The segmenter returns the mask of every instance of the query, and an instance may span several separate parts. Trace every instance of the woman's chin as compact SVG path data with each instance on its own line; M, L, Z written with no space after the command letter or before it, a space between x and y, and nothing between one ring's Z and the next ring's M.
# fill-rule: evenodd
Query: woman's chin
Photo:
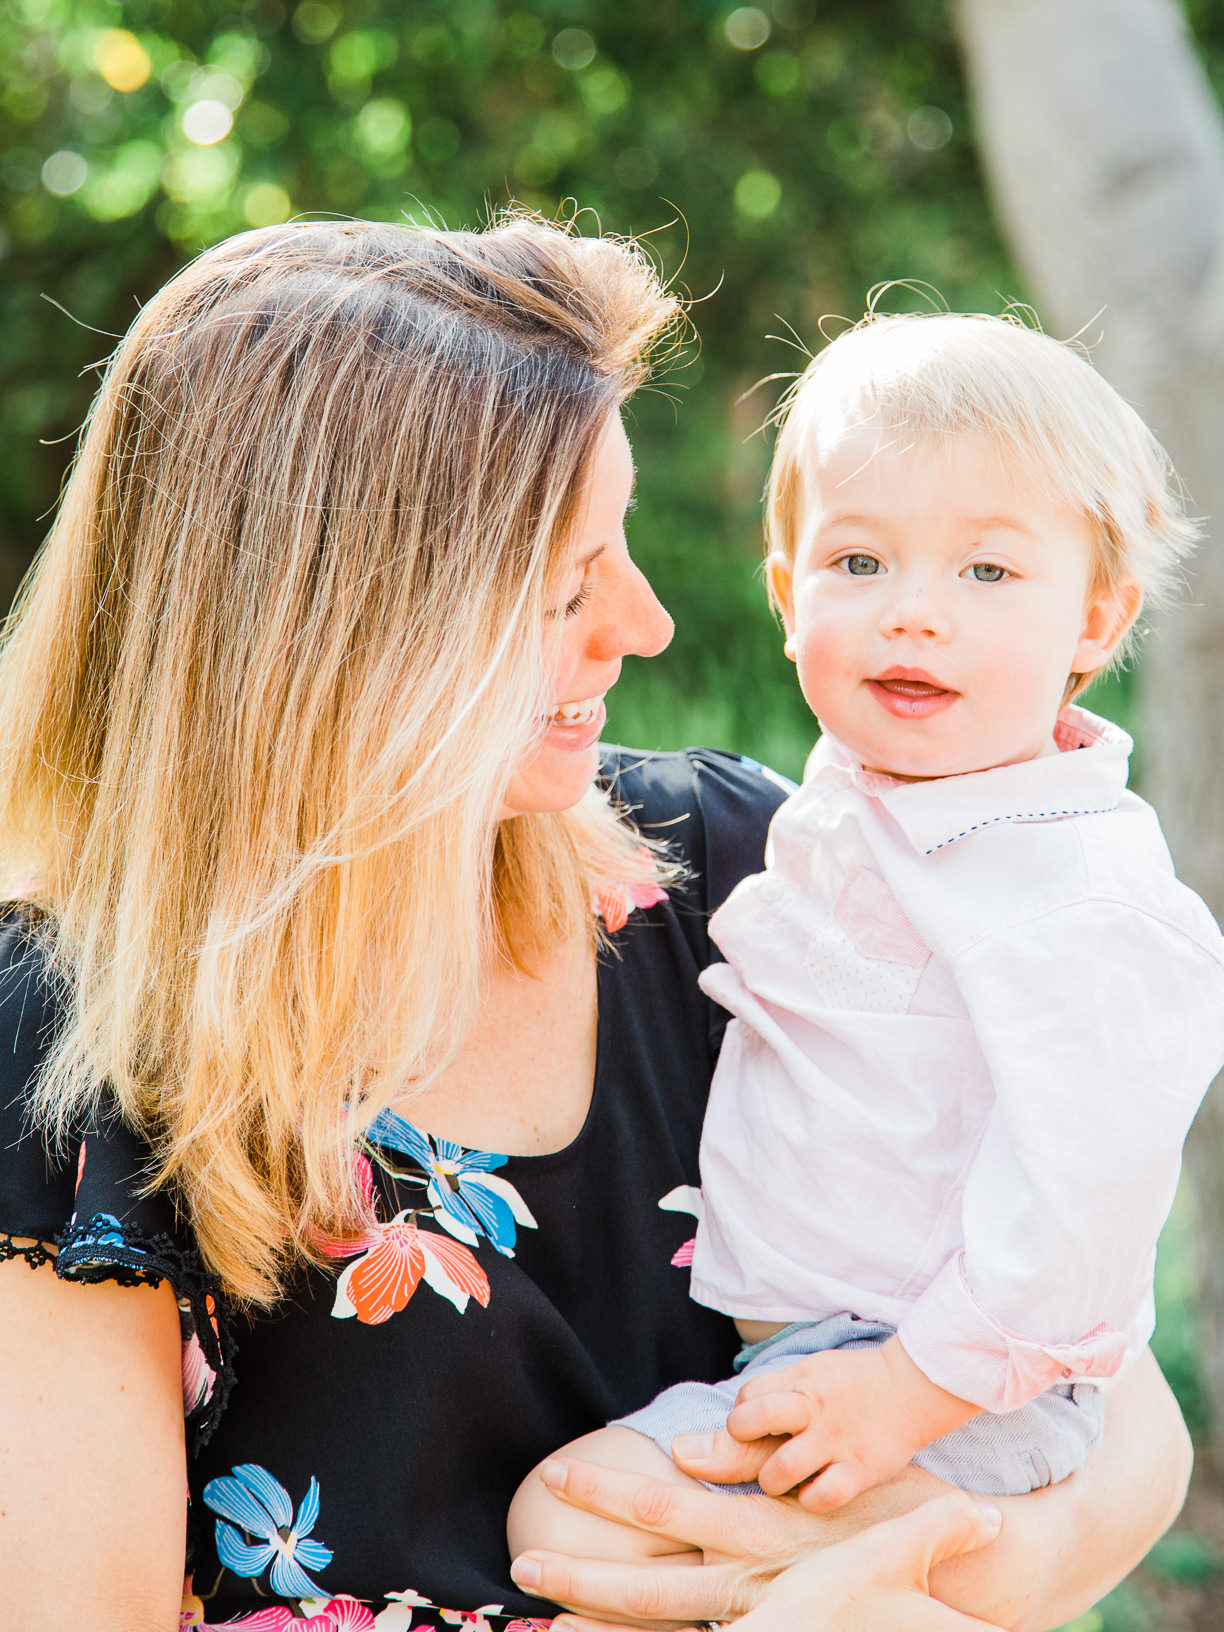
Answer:
M582 800L597 775L599 764L598 739L571 746L563 746L547 739L537 747L530 760L516 771L508 786L500 817L503 821L518 815L552 813L572 808Z

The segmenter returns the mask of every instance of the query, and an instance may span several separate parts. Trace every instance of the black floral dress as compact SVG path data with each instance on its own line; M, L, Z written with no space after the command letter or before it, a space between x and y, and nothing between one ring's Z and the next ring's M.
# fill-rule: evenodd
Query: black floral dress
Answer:
M704 1103L725 1016L700 993L696 975L712 956L705 920L743 874L760 868L766 829L786 785L749 761L705 751L643 757L614 750L604 768L643 832L668 839L690 867L689 881L658 901L634 892L600 905L609 924L625 919L600 967L597 1072L588 1119L571 1145L529 1158L472 1150L424 1134L389 1112L372 1127L359 1164L367 1220L362 1238L337 1255L335 1273L304 1273L274 1312L250 1317L228 1308L166 1196L138 1197L148 1151L114 1117L82 1129L61 1160L51 1160L25 1118L25 1095L55 1024L56 1008L27 919L11 912L0 936L0 1258L20 1256L72 1280L171 1281L181 1310L191 1501L183 1627L235 1624L262 1632L402 1632L458 1626L501 1632L547 1625L548 1606L517 1592L509 1578L504 1516L521 1478L552 1449L644 1403L675 1380L727 1376L738 1343L731 1322L689 1301L687 1269L699 1202L697 1154Z

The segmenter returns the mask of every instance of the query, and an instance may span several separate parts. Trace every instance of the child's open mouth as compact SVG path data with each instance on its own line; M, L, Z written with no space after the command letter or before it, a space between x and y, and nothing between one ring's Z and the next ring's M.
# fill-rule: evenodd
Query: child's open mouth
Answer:
M959 694L918 673L911 671L890 671L867 681L868 687L882 707L894 717L904 719L925 719L942 712L956 700Z

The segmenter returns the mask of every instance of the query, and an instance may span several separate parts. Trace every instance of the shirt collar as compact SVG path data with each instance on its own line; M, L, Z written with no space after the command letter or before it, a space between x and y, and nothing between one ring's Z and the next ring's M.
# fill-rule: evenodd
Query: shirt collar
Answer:
M1032 822L1115 810L1126 786L1132 739L1120 728L1082 708L1069 704L1060 714L1054 733L1058 754L983 771L910 783L864 770L832 736L823 735L809 759L804 783L820 782L853 787L868 797L877 798L919 853L931 853L980 828L1002 822Z

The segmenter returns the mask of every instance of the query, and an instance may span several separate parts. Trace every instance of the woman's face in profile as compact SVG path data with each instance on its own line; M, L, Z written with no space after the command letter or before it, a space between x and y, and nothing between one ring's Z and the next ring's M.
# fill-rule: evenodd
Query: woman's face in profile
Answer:
M603 697L617 680L624 655L655 656L671 639L673 623L629 555L624 534L624 521L636 477L631 452L619 415L612 416L593 461L583 512L559 579L546 639L553 706L541 736L511 777L501 817L566 809L579 802L597 772L597 745L607 720Z

